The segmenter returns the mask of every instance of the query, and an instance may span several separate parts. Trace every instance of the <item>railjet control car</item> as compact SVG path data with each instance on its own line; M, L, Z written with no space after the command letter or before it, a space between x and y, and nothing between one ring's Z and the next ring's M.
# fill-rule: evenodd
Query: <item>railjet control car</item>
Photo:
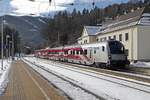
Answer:
M43 58L47 58L47 59L63 61L75 63L87 65L91 65L95 64L98 67L107 67L120 66L124 66L129 64L126 53L125 54L125 49L122 43L118 41L114 40L110 40L108 41L102 42L90 44L78 45L67 46L54 48L46 49L39 50L35 51L35 56Z

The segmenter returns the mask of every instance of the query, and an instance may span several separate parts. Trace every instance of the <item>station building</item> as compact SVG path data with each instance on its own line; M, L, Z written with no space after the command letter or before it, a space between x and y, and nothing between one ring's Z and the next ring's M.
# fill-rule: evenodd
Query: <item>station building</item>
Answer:
M78 44L84 44L96 42L96 33L99 31L100 27L98 26L84 26L84 28L82 34L80 38L78 38Z
M97 38L95 38L95 42L100 42L108 40L113 39L121 41L124 45L126 49L126 51L128 55L128 59L132 61L139 60L150 60L150 44L149 46L150 40L150 13L147 13L144 8L141 8L137 10L127 14L120 16L108 23L107 22L102 25L102 27L99 27L98 32L97 32L93 35ZM77 42L80 44L81 44L81 42ZM82 37L79 38L82 39ZM84 35L83 33L82 35ZM90 43L89 41L88 43ZM84 31L83 32L84 34Z

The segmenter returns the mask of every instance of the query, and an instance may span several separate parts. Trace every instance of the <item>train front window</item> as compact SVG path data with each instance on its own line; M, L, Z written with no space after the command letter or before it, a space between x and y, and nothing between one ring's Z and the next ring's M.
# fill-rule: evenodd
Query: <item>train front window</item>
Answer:
M110 53L113 54L123 54L124 52L124 47L120 42L116 41L112 41L110 42L109 43Z

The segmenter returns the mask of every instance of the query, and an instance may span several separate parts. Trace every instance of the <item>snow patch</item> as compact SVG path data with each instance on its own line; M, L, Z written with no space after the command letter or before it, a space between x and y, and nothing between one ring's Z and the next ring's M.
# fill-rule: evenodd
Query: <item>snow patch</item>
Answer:
M3 63L4 66L4 70L1 70L1 65L0 68L0 95L2 95L2 94L5 90L5 89L7 86L8 80L8 76L11 63L11 61L9 62L6 60L4 60ZM0 62L1 64L1 60Z
M150 68L150 62L143 62L139 61L136 63L131 63L131 65L137 67Z

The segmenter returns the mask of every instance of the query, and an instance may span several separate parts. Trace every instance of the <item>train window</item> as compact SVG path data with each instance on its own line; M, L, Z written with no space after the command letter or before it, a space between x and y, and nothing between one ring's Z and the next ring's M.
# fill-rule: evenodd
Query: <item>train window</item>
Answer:
M80 54L82 55L83 54L83 50L80 50Z
M124 47L120 42L114 41L110 42L109 43L110 53L113 54L123 54L125 50L124 51Z
M94 50L94 54L96 54L96 50Z
M68 54L68 51L66 50L63 52L66 54Z
M74 54L72 52L71 50L71 54Z
M84 50L84 55L87 55L87 50Z
M73 55L75 55L75 51L73 51Z
M102 47L102 51L105 51L105 47L103 45Z
M77 56L79 53L79 51L76 51Z

